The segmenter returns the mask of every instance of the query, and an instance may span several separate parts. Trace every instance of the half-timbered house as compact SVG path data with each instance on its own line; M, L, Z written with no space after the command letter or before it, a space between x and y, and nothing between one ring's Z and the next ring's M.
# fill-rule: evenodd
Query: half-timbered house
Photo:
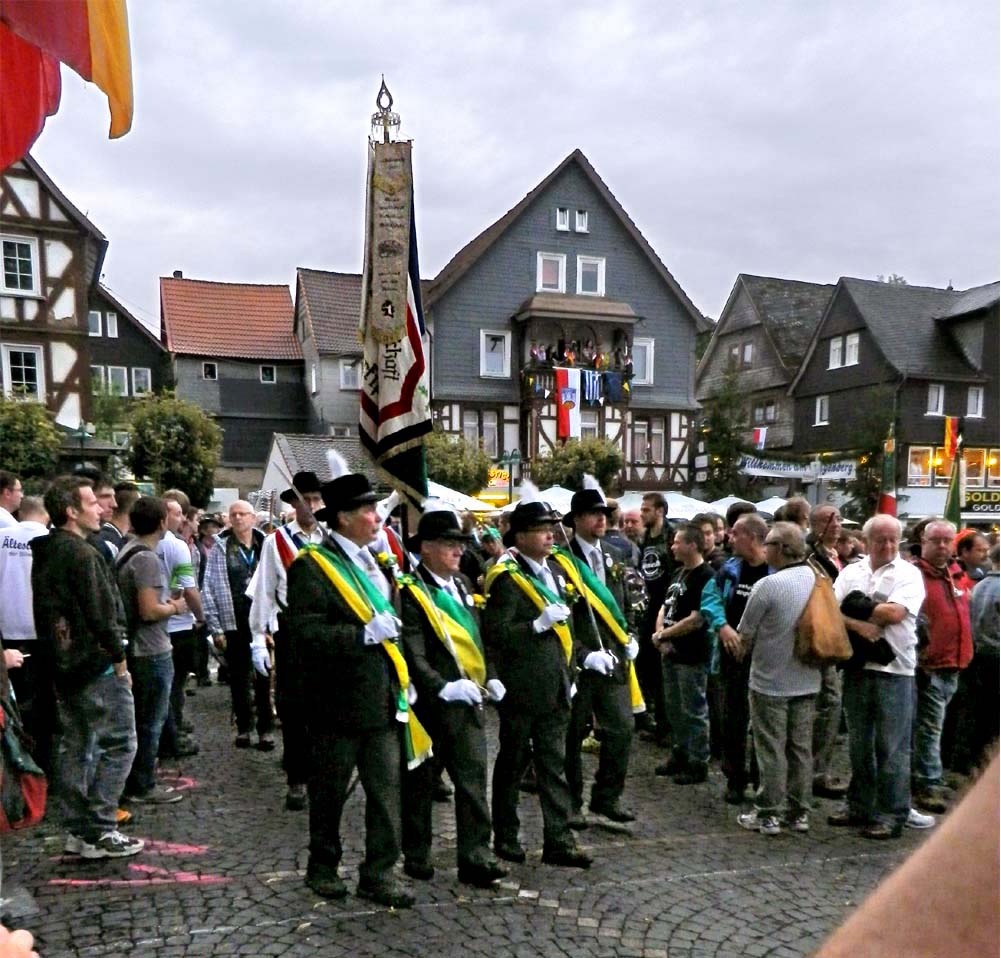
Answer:
M580 150L575 150L519 203L460 250L429 284L424 303L431 336L433 415L442 429L478 440L494 459L517 448L525 462L548 454L558 442L557 369L581 370L580 437L608 437L622 448L626 462L622 484L635 489L687 487L689 480L691 421L697 406L694 393L695 337L709 325Z

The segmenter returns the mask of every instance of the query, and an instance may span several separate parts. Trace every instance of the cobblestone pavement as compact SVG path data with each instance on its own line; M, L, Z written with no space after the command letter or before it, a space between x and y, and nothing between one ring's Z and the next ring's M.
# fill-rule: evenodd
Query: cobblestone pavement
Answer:
M654 746L637 740L625 799L640 813L631 836L590 828L580 838L596 859L588 872L541 865L541 820L536 796L522 796L523 839L530 856L496 891L470 889L455 881L454 820L450 805L436 805L436 878L417 885L417 908L394 913L352 897L336 903L320 899L304 886L308 813L286 813L279 754L234 749L226 687L214 686L188 699L202 753L161 770L163 780L186 790L182 804L138 811L130 832L147 840L145 852L127 860L88 862L61 855L63 835L48 823L27 834L4 838L4 890L13 924L34 931L42 957L135 955L144 958L205 955L299 956L488 954L493 958L533 956L635 956L639 958L780 958L809 954L878 881L920 843L923 834L906 830L900 842L876 843L825 823L830 801L820 801L810 833L764 837L736 826L736 809L722 802L722 777L715 767L705 785L677 786L653 774L660 756ZM344 874L352 888L362 848L363 800L359 788L346 809Z

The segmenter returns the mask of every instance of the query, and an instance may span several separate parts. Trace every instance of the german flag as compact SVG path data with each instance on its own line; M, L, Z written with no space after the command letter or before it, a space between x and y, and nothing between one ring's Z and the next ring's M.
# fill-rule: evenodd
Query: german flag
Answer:
M959 417L945 417L945 428L943 446L946 459L952 459L955 457L961 430L960 421Z

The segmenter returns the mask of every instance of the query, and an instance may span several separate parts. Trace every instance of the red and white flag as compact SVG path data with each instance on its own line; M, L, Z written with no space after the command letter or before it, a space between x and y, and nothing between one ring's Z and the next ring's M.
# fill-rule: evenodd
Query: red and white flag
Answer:
M765 449L766 438L768 427L757 427L753 429L753 439L756 449L761 450Z
M557 437L561 439L580 438L581 432L581 370L576 368L556 368L555 373L555 398L557 409Z

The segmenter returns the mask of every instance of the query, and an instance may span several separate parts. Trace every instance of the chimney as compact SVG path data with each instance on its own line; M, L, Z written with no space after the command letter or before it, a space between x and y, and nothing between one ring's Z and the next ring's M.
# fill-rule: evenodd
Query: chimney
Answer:
M173 271L173 278L178 279L183 279L183 273L181 269L177 269Z

